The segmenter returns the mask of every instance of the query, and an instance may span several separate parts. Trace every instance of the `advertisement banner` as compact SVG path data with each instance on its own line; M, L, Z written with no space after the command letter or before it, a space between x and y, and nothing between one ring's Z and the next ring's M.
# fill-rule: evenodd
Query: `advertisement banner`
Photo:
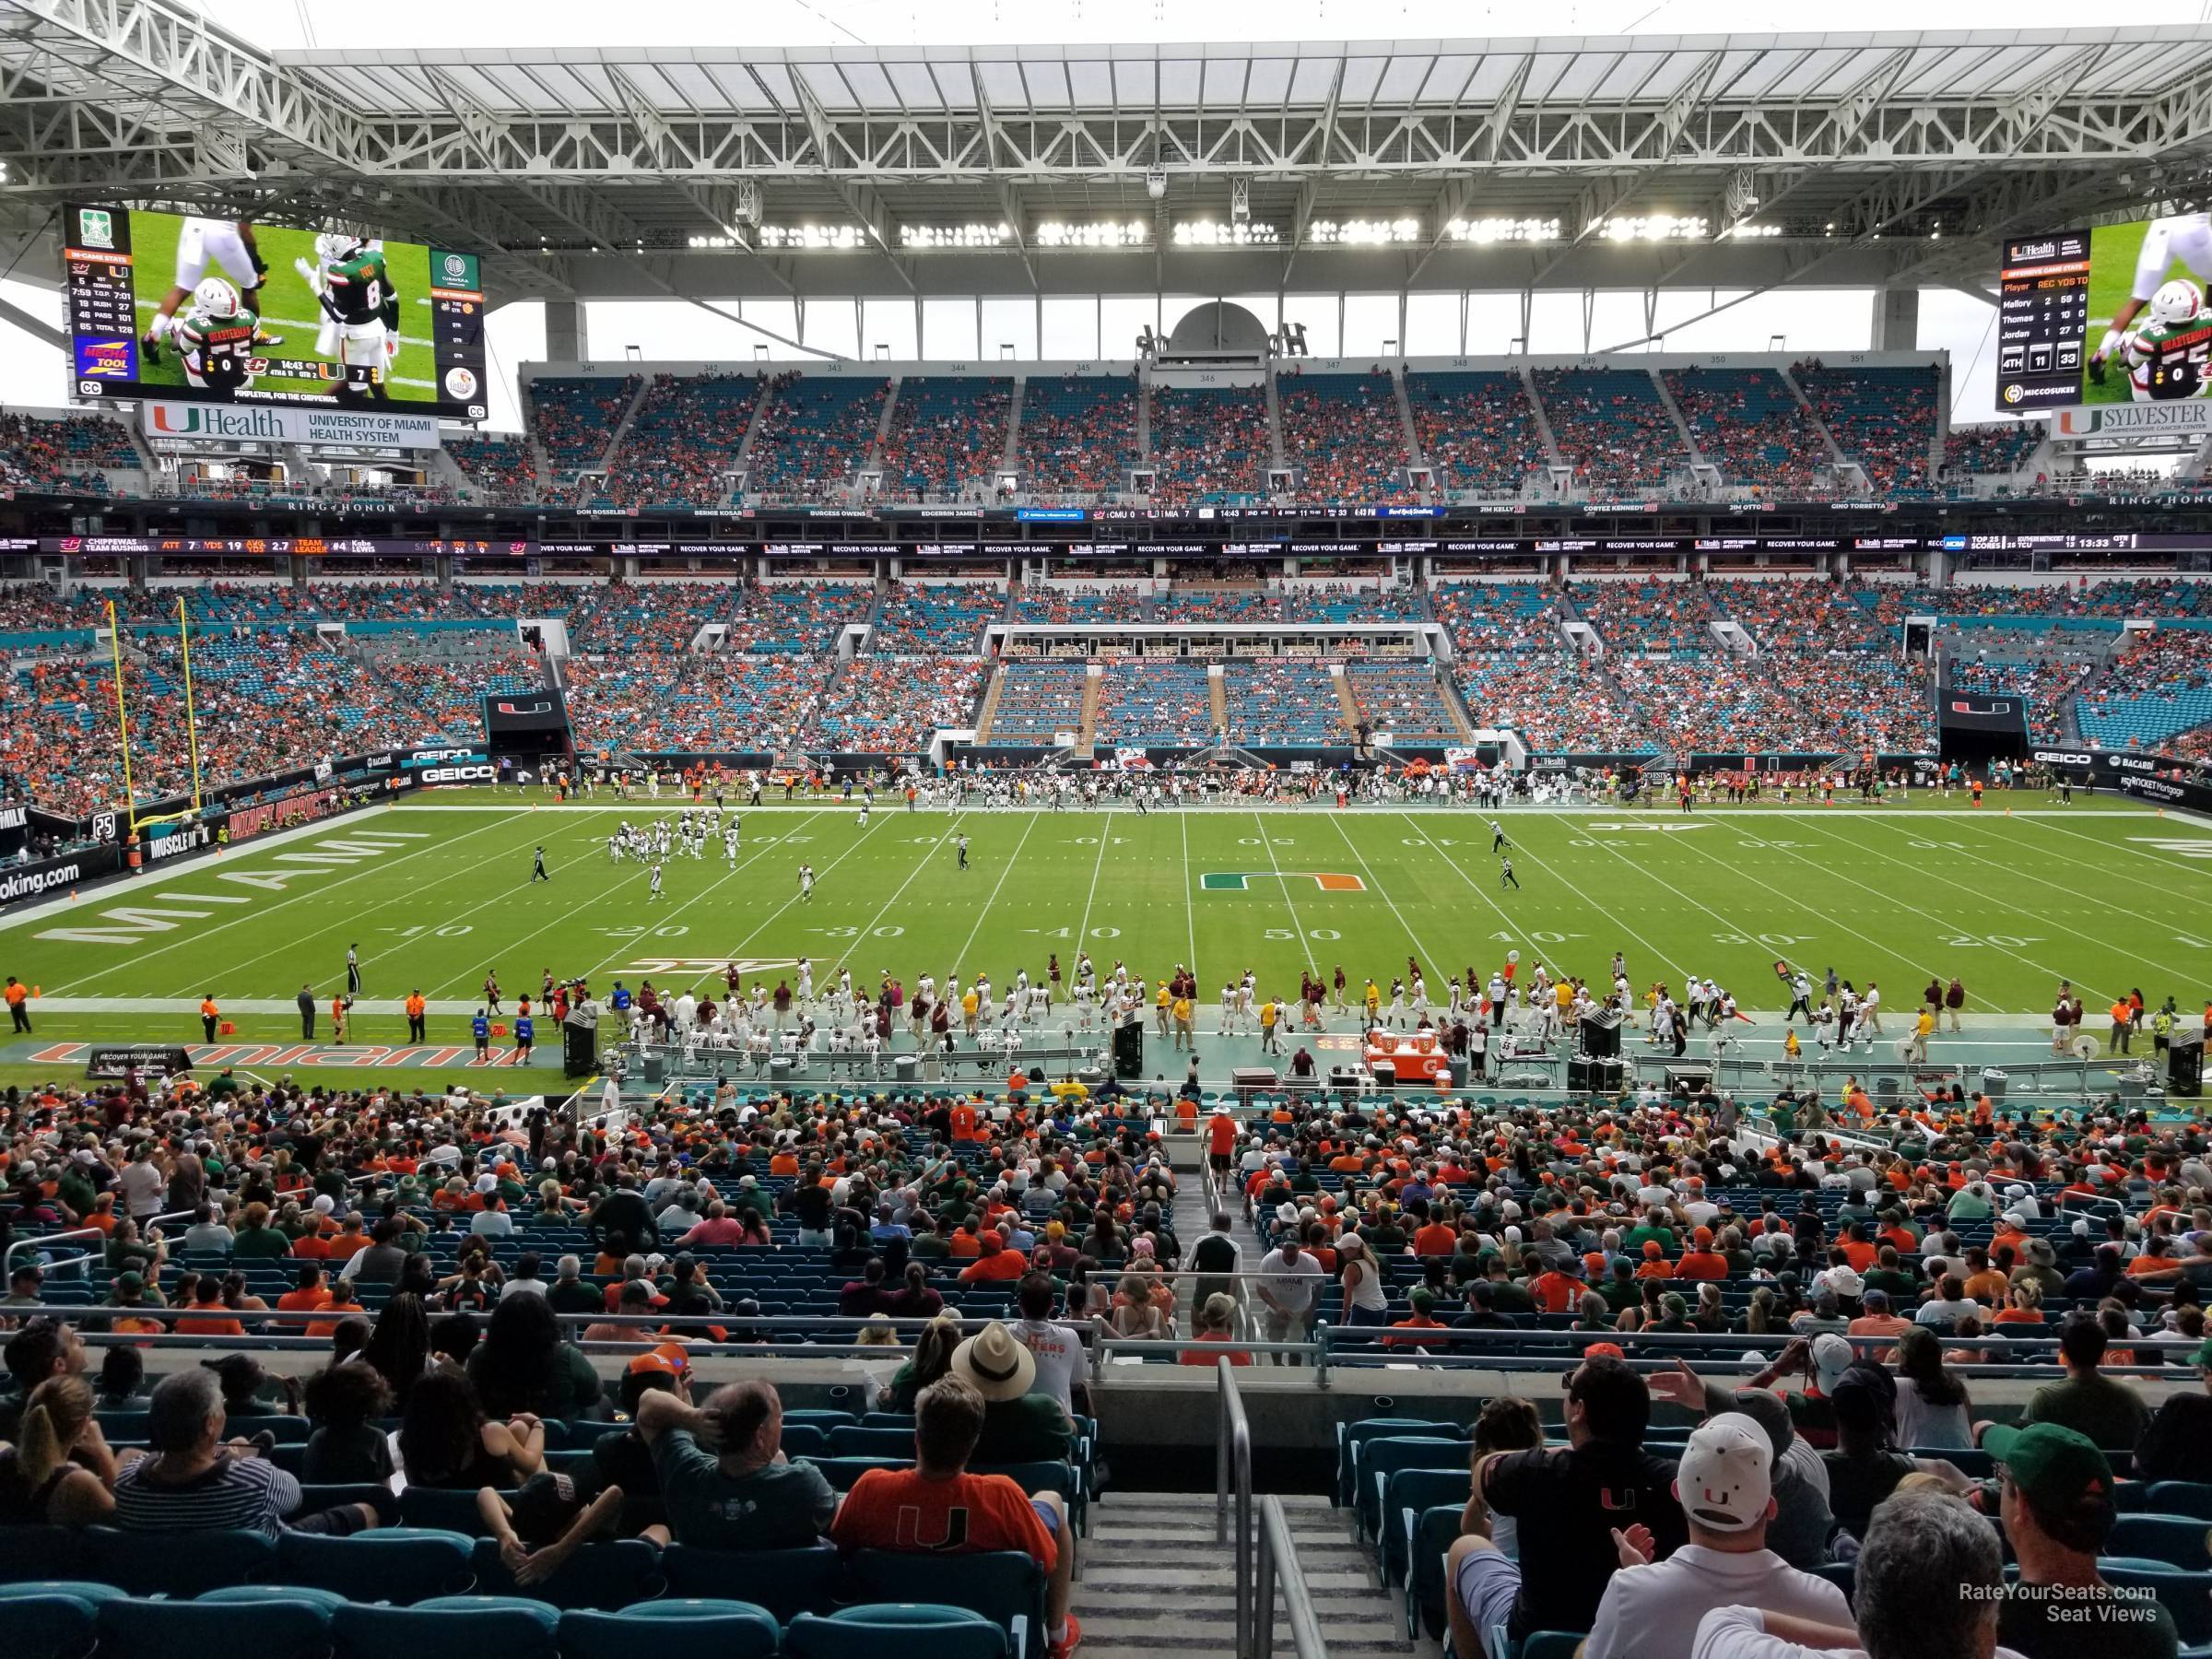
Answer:
M2170 437L2197 439L2212 434L2212 404L2195 400L2115 404L2060 408L2053 415L2053 436L2065 438L2108 437Z
M58 895L83 881L111 875L123 866L122 849L113 843L80 849L53 858L0 870L0 908Z
M547 687L528 692L487 694L483 700L487 734L494 740L508 735L565 733L569 724L562 693L558 688Z
M140 405L142 429L152 441L289 443L377 448L435 449L442 445L438 418L433 414L370 409L338 409L308 406L231 406L147 400Z

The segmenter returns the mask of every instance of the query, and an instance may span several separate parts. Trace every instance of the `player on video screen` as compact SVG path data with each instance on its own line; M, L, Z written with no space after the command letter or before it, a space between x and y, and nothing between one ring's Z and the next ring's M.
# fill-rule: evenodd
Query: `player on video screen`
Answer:
M233 394L253 382L258 314L241 303L240 295L221 277L208 276L195 286L190 309L173 322L171 336L178 348L189 385Z
M259 255L253 227L248 222L199 218L183 218L179 231L173 285L159 305L140 345L149 361L159 361L160 345L174 329L177 311L208 276L211 262L229 274L239 291L241 307L258 317L260 307L259 288L268 267ZM263 345L280 343L280 336L260 334Z
M2200 286L2212 278L2212 215L2198 212L2153 219L2147 227L2139 248L2129 298L2119 307L2089 363L2090 379L2101 384L2107 364L2135 321L2159 293L2172 265L2178 260Z
M399 300L385 263L382 242L365 241L347 231L328 231L316 238L316 265L301 257L294 265L319 299L324 318L317 338L317 351L345 367L346 382L336 395L342 404L388 399L388 366L399 348Z
M2202 294L2194 283L2178 277L2160 286L2148 303L2147 319L2123 335L2121 351L2129 373L2131 394L2136 401L2176 401L2203 395L2206 386L2206 360L2212 354L2212 319L2206 316Z

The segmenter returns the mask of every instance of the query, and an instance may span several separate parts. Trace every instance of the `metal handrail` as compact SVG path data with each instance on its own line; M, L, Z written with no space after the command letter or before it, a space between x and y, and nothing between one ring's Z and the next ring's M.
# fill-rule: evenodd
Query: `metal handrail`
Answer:
M1255 1610L1253 1600L1255 1573L1251 1464L1251 1435L1249 1423L1230 1360L1224 1357L1216 1361L1220 1425L1218 1431L1216 1543L1232 1542L1235 1585L1235 1653L1238 1659L1253 1659ZM1227 1539L1232 1494L1235 1506L1235 1535L1233 1540Z
M1260 1499L1257 1552L1256 1628L1254 1644L1247 1655L1241 1649L1241 1659L1259 1659L1273 1653L1276 1589L1279 1582L1293 1645L1298 1659L1327 1659L1327 1652L1280 1497L1271 1493Z
M86 1227L57 1232L29 1235L11 1243L0 1257L0 1279L12 1277L18 1252L40 1250L53 1243L76 1240L98 1239L103 1247L112 1235L100 1228ZM168 1222L191 1219L197 1214L196 1209L170 1212L147 1218L142 1225L147 1230ZM74 1267L80 1262L90 1260L100 1251L87 1251L52 1265L57 1268Z

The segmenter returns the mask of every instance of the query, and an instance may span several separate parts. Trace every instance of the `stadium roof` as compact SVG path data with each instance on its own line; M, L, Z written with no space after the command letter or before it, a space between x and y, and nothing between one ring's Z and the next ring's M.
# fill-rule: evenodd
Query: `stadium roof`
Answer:
M385 232L488 251L501 290L590 298L1352 291L1987 283L1995 237L2199 199L2212 162L2212 27L1194 45L316 51L266 53L214 27L177 0L8 0L0 29L0 229L31 232L61 199L179 205L275 219L346 216Z

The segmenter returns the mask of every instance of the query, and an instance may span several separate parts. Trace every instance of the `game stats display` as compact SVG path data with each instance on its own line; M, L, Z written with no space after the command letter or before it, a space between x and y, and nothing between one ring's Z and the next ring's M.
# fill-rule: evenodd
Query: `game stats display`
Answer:
M2098 404L2177 402L2204 396L2212 353L2212 310L2206 298L2212 282L2212 214L2196 212L2083 229L2065 230L2006 241L2000 275L1996 396L1999 408L2020 411Z
M388 403L465 421L486 418L484 297L477 254L361 236L336 226L317 229L103 206L72 206L65 209L65 263L75 397L81 401L147 397L249 404L371 407Z

